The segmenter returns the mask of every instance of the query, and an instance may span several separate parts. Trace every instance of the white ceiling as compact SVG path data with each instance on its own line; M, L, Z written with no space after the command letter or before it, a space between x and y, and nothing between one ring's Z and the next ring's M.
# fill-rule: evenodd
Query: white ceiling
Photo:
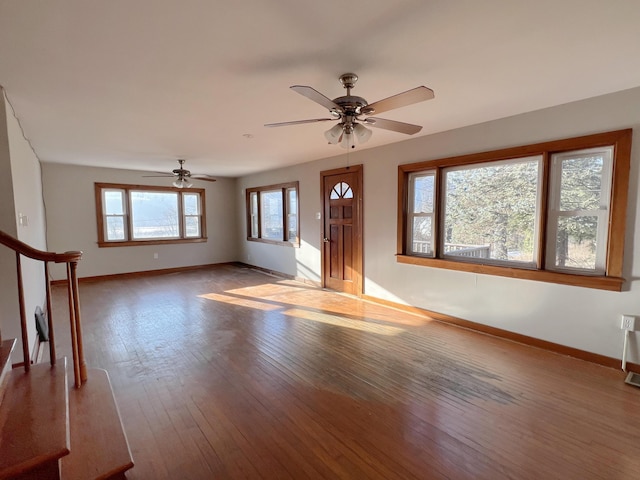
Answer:
M42 161L144 170L171 170L177 158L185 158L191 171L219 176L236 176L345 153L340 147L327 144L322 133L333 124L321 123L266 129L264 123L325 117L327 113L321 106L288 89L291 84L310 85L332 99L344 93L337 76L352 71L361 77L353 93L371 102L423 84L435 90L436 99L380 114L384 118L422 125L424 135L625 89L640 85L640 0L351 0L347 1L249 0L238 2L211 0L0 0L0 82L27 136ZM407 135L376 129L364 149L408 139Z

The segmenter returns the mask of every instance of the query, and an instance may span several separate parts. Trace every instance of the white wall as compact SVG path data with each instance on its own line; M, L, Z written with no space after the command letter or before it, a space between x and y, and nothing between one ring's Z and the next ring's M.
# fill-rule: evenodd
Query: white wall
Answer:
M304 278L320 281L320 252L321 222L315 219L315 213L320 211L319 171L350 165L364 164L364 290L367 295L419 307L610 357L620 357L623 337L619 327L619 314L640 314L640 241L640 237L633 235L640 224L638 198L640 162L640 88L630 90L455 130L417 138L373 149L357 149L346 156L330 158L280 170L243 177L238 182L238 218L245 219L244 188L300 180L301 237L302 247L297 249L246 241L246 224L239 223L241 246L239 260L265 268ZM624 270L625 279L624 292L612 292L402 264L396 262L397 189L397 167L401 164L497 149L632 127L634 131ZM633 335L630 361L640 363L637 341ZM323 141L321 127L318 131L318 141Z
M0 229L37 249L46 250L45 232L46 228L44 210L42 200L42 181L39 161L23 134L10 106L2 93L0 100L0 152L0 164L4 173L0 182L0 195L2 206L0 210L1 223ZM12 360L16 362L22 361L22 347L20 343L20 323L15 260L13 252L3 247L8 252L3 252L1 263L3 271L0 275L1 289L0 296L3 308L0 326L4 338L19 338ZM21 258L29 348L33 346L36 336L34 312L37 305L45 310L45 285L44 268L42 263L23 257ZM26 224L21 225L17 222L19 213L26 217Z
M78 267L79 278L86 277L219 263L235 261L237 257L237 244L235 236L237 230L236 203L236 180L221 178L214 182L196 182L199 187L205 188L206 208L207 242L166 245L147 245L99 248L97 244L97 225L94 188L96 182L170 186L170 179L156 178L144 178L149 172L64 165L43 162L44 199L46 207L48 245L51 251L62 252L72 250L81 250L83 255ZM52 274L57 279L65 278L64 269L52 269ZM158 253L158 259L154 259L154 253Z

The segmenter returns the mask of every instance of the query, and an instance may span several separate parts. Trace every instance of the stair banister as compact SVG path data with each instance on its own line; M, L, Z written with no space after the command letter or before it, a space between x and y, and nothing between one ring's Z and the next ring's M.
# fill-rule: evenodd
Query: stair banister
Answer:
M55 364L54 330L52 320L50 285L48 263L65 263L67 267L67 275L69 306L69 316L72 341L75 386L80 387L87 379L86 364L84 359L80 317L80 309L77 273L77 265L82 256L82 251L73 251L62 253L47 252L36 249L0 230L0 244L7 246L16 252L18 291L20 310L20 319L25 370L29 372L30 366L29 349L27 337L27 324L24 297L21 262L21 255L36 260L44 262L46 289L46 304L50 338L49 344L51 365Z

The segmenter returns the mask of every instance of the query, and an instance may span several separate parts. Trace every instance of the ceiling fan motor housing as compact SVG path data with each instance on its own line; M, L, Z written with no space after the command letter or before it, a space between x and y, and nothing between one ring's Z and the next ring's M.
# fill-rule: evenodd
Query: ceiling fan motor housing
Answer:
M363 108L367 107L368 103L364 98L357 96L348 95L346 96L342 96L334 99L333 102L340 106L343 110L345 115L350 115L357 116L363 113Z

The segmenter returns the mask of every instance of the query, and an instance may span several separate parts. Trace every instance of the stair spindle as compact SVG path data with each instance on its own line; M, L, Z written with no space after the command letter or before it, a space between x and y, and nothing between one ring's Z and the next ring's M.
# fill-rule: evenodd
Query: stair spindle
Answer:
M16 252L17 281L18 283L18 293L20 312L21 336L22 338L23 358L25 372L29 372L30 368L30 361L28 339L27 325L26 316L23 283L21 263L21 256L19 252Z
M46 302L48 329L48 336L50 360L50 363L53 367L56 363L56 357L55 342L52 305L51 298L51 288L48 262L44 262L45 285L46 289Z

